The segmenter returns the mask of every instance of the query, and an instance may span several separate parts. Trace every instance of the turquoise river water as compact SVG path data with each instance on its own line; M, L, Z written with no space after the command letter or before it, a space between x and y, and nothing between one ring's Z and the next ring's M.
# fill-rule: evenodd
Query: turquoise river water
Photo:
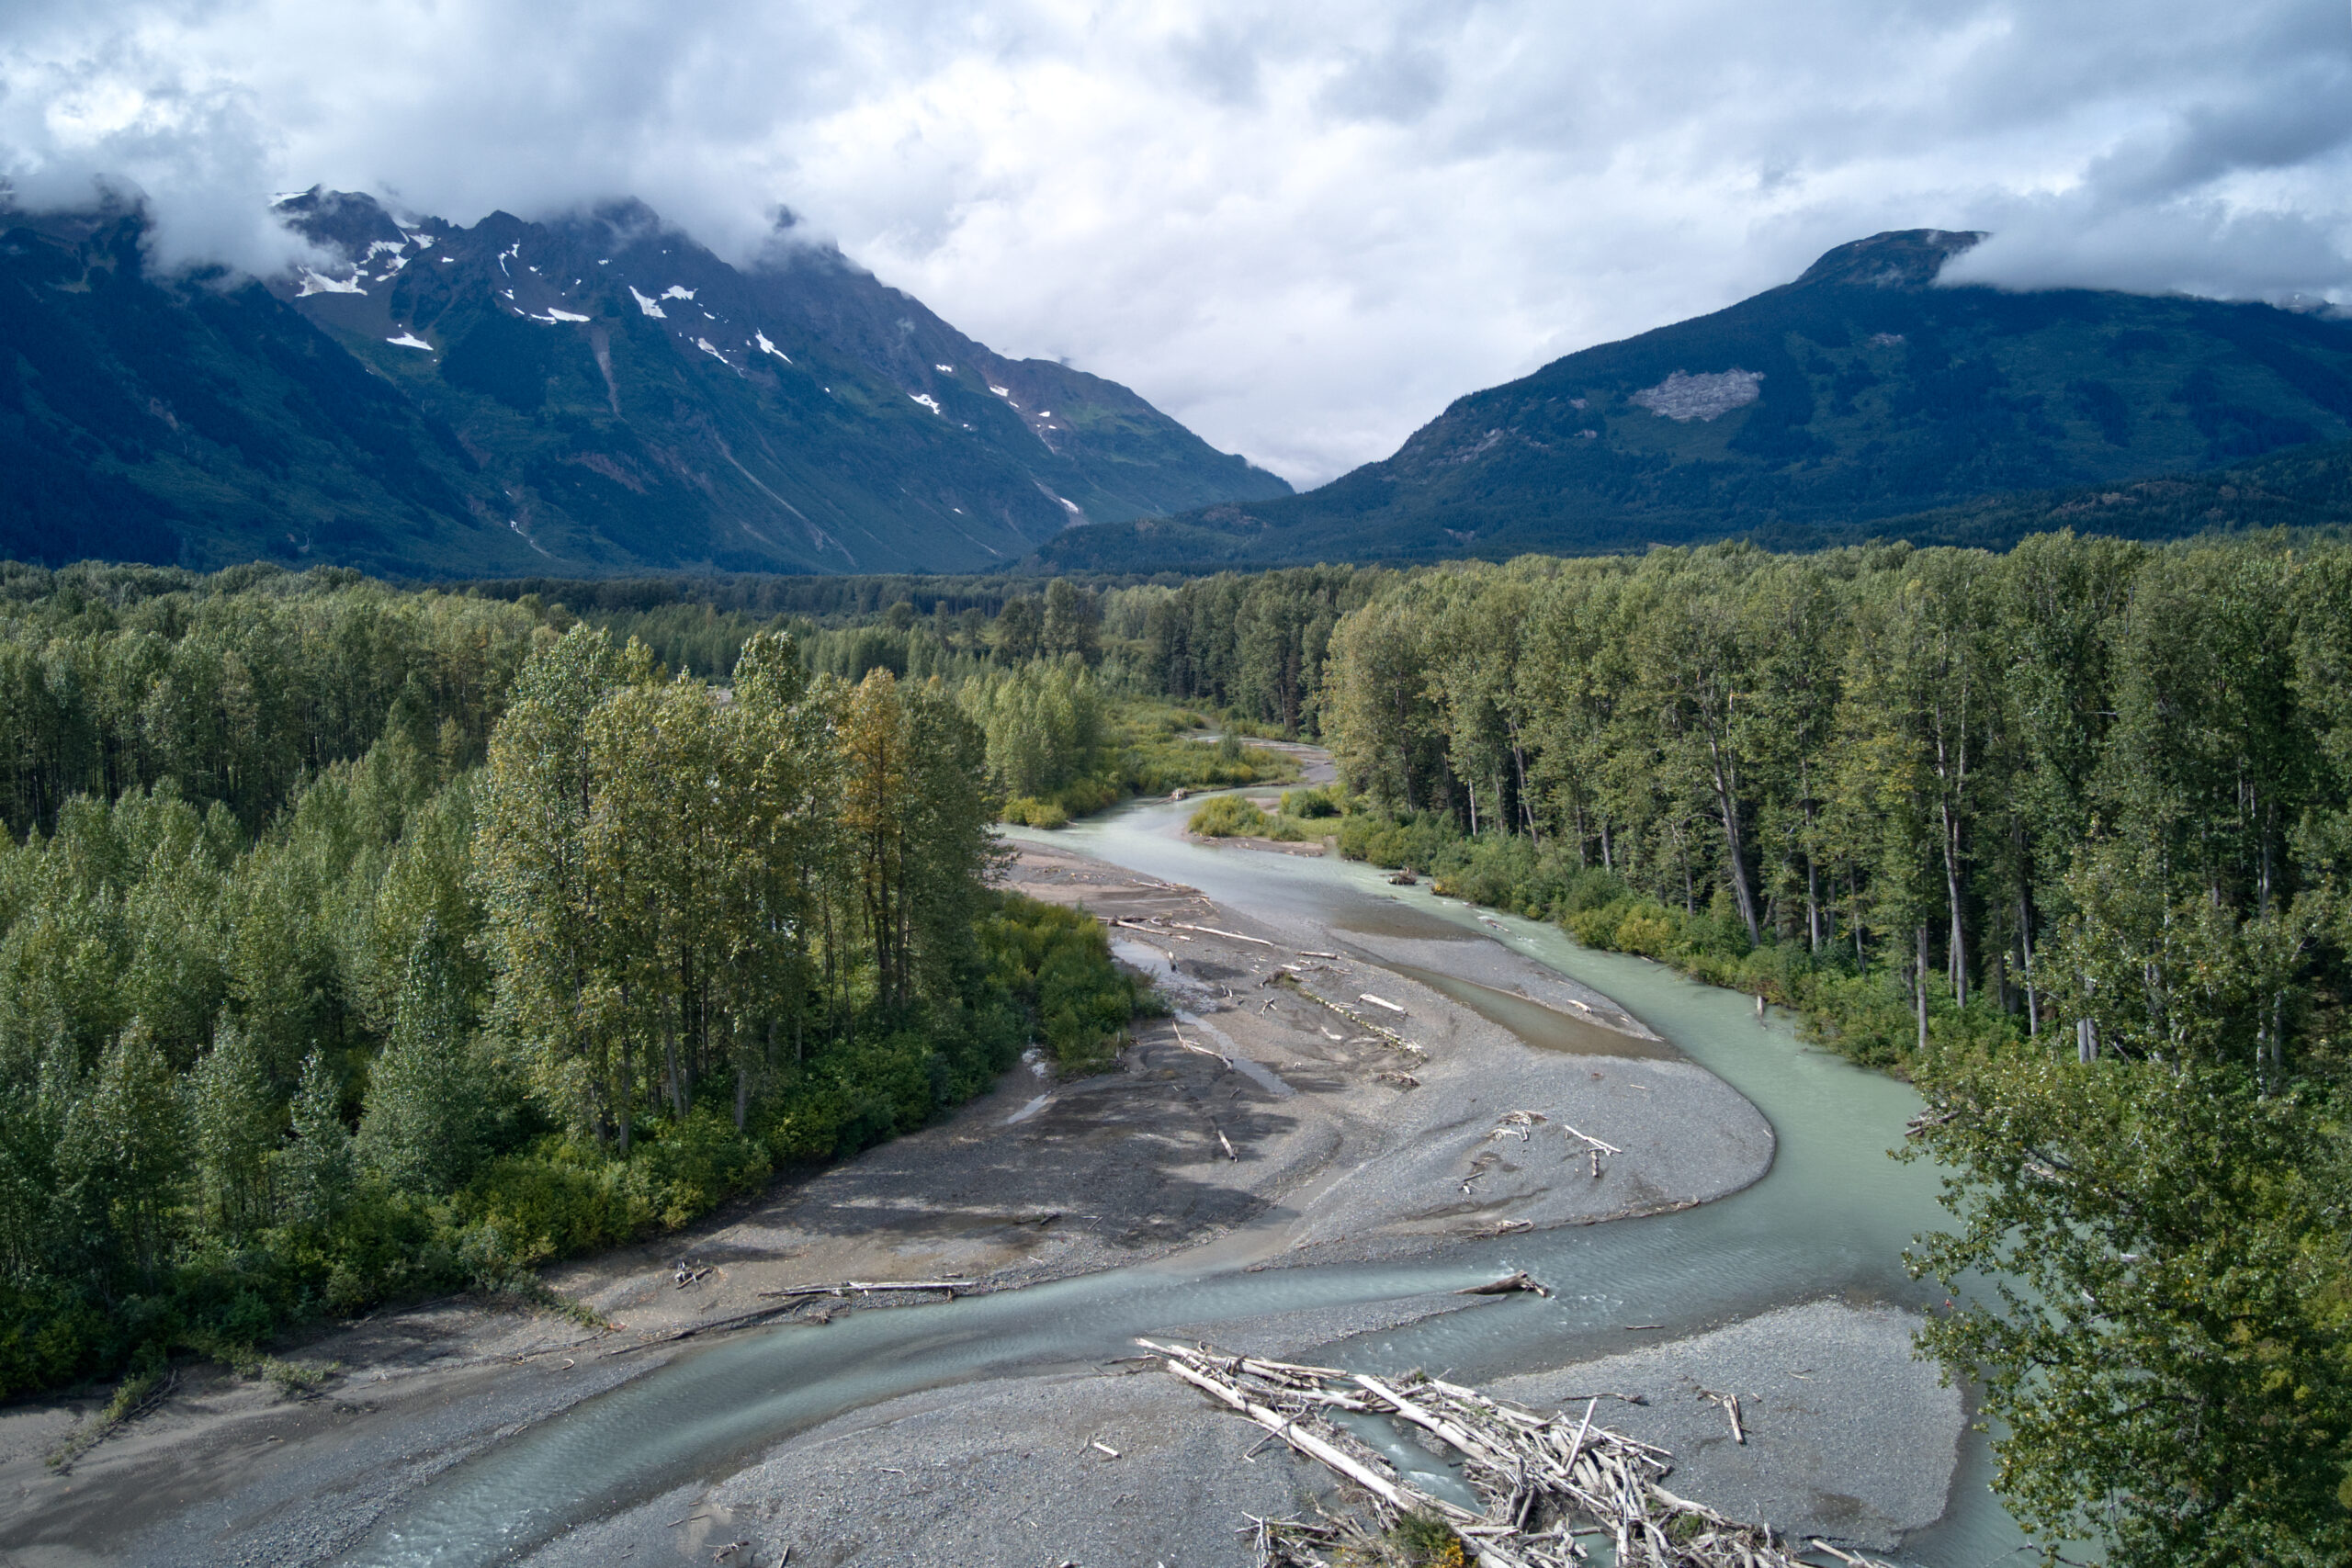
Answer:
M1692 1331L1826 1295L1925 1308L1941 1302L1941 1289L1906 1278L1900 1255L1914 1235L1941 1223L1934 1169L1888 1158L1919 1101L1908 1087L1802 1044L1785 1019L1757 1020L1747 997L1691 983L1648 961L1585 950L1546 924L1479 914L1420 889L1394 889L1366 866L1191 843L1180 832L1190 807L1141 803L1038 839L1157 877L1192 885L1227 907L1276 921L1289 914L1369 931L1440 920L1467 938L1497 941L1605 993L1749 1099L1773 1124L1779 1144L1770 1173L1737 1195L1676 1213L1453 1246L1430 1261L1248 1270L1206 1253L943 1304L849 1314L818 1333L797 1325L745 1333L693 1352L490 1449L435 1480L395 1513L345 1561L373 1568L485 1564L510 1558L576 1523L697 1478L719 1479L785 1437L843 1412L918 1390L1015 1371L1088 1365L1130 1352L1129 1338L1180 1325L1447 1291L1523 1268L1555 1290L1551 1300L1523 1297L1349 1343L1342 1359L1365 1371L1430 1366L1471 1382L1623 1350L1627 1322ZM2024 1539L1986 1487L1992 1467L1984 1438L1968 1437L1945 1519L1906 1540L1896 1559L1926 1568L1975 1568L2015 1560Z

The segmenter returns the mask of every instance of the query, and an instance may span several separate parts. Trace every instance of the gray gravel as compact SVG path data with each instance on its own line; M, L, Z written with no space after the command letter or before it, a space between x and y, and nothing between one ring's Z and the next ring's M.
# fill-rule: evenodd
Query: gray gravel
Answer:
M1737 1519L1768 1522L1791 1536L1819 1536L1868 1550L1890 1550L1904 1533L1931 1524L1945 1512L1966 1416L1959 1389L1941 1385L1935 1366L1912 1358L1911 1341L1922 1320L1894 1309L1818 1302L1764 1314L1704 1335L1551 1371L1516 1376L1489 1385L1489 1392L1540 1410L1581 1413L1586 1399L1596 1393L1643 1394L1645 1407L1601 1399L1595 1422L1673 1450L1677 1467L1668 1487ZM1725 1410L1702 1397L1701 1390L1737 1394L1747 1442L1734 1443Z
M1243 1517L1308 1513L1335 1489L1329 1477L1275 1443L1245 1459L1266 1433L1209 1407L1198 1393L1157 1372L1032 1378L916 1393L846 1416L782 1445L763 1461L699 1497L684 1490L564 1538L529 1559L532 1568L599 1568L616 1562L707 1562L732 1540L750 1543L729 1561L775 1565L788 1546L792 1568L886 1563L910 1568L1031 1568L1073 1562L1086 1568L1242 1568L1255 1558L1238 1533Z
M702 1561L734 1540L765 1566L791 1548L791 1563L1026 1568L1068 1562L1100 1568L1245 1564L1252 1560L1237 1529L1248 1515L1280 1516L1342 1506L1331 1477L1173 1380L1150 1371L1034 1377L927 1391L846 1415L781 1444L760 1461L706 1491L686 1488L571 1534L530 1558L531 1568L583 1568L619 1562ZM1671 1489L1735 1517L1865 1550L1886 1551L1943 1513L1964 1417L1959 1395L1908 1354L1913 1315L1822 1301L1679 1341L1487 1385L1498 1396L1577 1416L1591 1394L1641 1394L1646 1405L1601 1398L1593 1419L1675 1453ZM1430 1295L1361 1308L1319 1309L1172 1331L1229 1350L1313 1360L1346 1357L1318 1336L1373 1332L1419 1316L1483 1303ZM1734 1444L1725 1413L1700 1391L1737 1393L1747 1442Z

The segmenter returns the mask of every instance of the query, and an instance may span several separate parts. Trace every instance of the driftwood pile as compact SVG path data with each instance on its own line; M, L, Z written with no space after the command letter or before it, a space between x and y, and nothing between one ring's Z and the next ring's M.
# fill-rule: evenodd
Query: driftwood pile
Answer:
M1623 1568L1795 1568L1800 1560L1769 1526L1742 1524L1671 1493L1659 1483L1673 1469L1669 1451L1594 1425L1595 1397L1577 1417L1543 1416L1418 1372L1395 1380L1137 1339L1169 1371L1363 1490L1369 1497L1374 1529L1390 1529L1408 1513L1439 1519L1459 1538L1470 1560L1491 1568L1570 1568L1588 1560L1586 1539L1607 1540ZM1418 1489L1381 1456L1331 1418L1340 1412L1381 1416L1412 1426L1461 1457L1463 1476L1484 1506L1476 1512ZM1374 1536L1361 1522L1328 1516L1319 1521L1252 1519L1245 1531L1258 1546L1260 1568L1331 1568L1340 1553L1363 1559ZM1815 1540L1811 1546L1855 1568L1882 1566Z

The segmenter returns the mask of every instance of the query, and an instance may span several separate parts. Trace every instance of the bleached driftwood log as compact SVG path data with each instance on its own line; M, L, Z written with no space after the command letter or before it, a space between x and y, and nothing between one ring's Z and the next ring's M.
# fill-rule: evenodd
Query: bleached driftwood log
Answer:
M1294 975L1280 970L1261 982L1261 985L1287 985L1304 998L1323 1007L1417 1059L1426 1060L1428 1054L1425 1048L1381 1024L1373 1021L1348 1006L1319 995L1308 988Z
M1596 1395L1577 1417L1548 1416L1418 1372L1394 1380L1137 1339L1167 1370L1355 1485L1369 1498L1372 1530L1390 1528L1407 1512L1434 1517L1455 1533L1471 1560L1492 1568L1570 1568L1588 1558L1579 1538L1606 1537L1623 1568L1800 1568L1800 1560L1769 1526L1740 1524L1660 1485L1673 1467L1669 1451L1593 1424ZM1333 1413L1367 1414L1409 1424L1461 1455L1463 1476L1484 1505L1476 1511L1420 1491L1374 1450L1331 1419ZM1329 1517L1319 1522L1251 1518L1244 1532L1255 1540L1261 1568L1326 1568L1337 1548L1369 1540L1371 1530L1351 1518ZM1854 1568L1885 1567L1815 1540L1812 1545Z
M885 1292L944 1292L951 1297L974 1292L979 1282L970 1279L909 1281L846 1281L836 1283L818 1284L756 1292L762 1298L799 1298L830 1295L842 1298L849 1295Z

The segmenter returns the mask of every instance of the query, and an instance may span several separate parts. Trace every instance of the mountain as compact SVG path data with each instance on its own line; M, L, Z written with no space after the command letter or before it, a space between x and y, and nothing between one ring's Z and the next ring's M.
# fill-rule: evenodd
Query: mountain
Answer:
M1883 233L1832 250L1798 279L1710 315L1567 355L1517 381L1461 398L1390 457L1304 495L1060 535L1040 553L1048 567L1123 570L1616 550L1739 535L1784 539L1867 536L1888 520L2016 492L2104 486L2210 469L2288 446L2352 438L2352 324L2267 306L2075 289L2024 292L1937 284L1942 265L1982 236L1928 230Z
M0 556L53 562L93 557L213 565L256 557L411 576L603 575L642 570L956 571L1009 565L1073 524L1109 522L1289 494L1283 481L1210 446L1125 388L1052 361L1005 359L823 245L781 231L754 265L732 266L632 201L541 224L496 212L469 228L390 213L369 197L315 190L278 202L277 214L332 258L281 279L162 278L144 264L142 215L128 209L0 220Z

